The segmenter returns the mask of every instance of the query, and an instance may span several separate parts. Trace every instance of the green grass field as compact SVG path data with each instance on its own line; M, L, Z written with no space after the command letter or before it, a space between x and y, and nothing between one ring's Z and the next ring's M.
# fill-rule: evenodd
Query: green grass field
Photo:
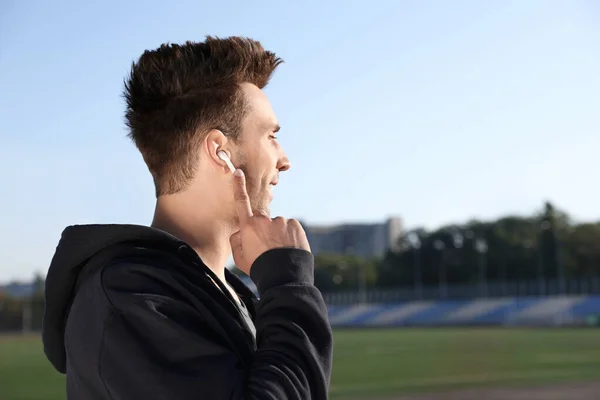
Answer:
M436 391L485 385L492 386L507 386L587 380L600 378L600 331L592 329L510 329L415 329L391 330L359 330L337 331L335 335L334 366L331 391L332 400L351 397L364 398L412 392ZM0 336L0 400L64 399L64 378L53 370L43 354L39 336Z

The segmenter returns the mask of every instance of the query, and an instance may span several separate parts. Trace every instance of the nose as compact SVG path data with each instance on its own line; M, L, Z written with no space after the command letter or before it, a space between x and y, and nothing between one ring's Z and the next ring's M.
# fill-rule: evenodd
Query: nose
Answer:
M282 152L282 154L278 161L277 166L277 168L279 172L283 172L288 170L292 167L291 166L290 162L286 154Z

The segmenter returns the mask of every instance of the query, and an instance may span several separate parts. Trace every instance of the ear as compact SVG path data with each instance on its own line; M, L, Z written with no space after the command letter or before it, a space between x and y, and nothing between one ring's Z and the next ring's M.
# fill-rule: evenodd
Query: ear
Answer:
M231 155L227 148L228 139L220 130L214 129L209 131L204 141L203 142L202 151L207 160L209 160L213 163L218 167L222 168L226 171L229 171L229 169L224 161L220 159L216 154L220 151L225 151L231 159Z

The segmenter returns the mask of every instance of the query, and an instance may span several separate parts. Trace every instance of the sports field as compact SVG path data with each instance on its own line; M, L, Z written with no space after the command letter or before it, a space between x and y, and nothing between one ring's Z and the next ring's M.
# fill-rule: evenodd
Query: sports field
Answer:
M595 398L577 392L583 390L585 381L600 381L600 331L594 329L398 329L390 330L357 330L335 331L335 355L331 394L331 399L374 399L380 396L391 399L438 399L471 398L469 393L476 393L473 398L486 399L563 399L555 396L563 391L568 400ZM53 371L43 354L39 336L0 336L0 400L65 399L63 376ZM555 397L537 397L548 384L554 388L546 391ZM492 395L499 387L510 388L510 392L503 392L497 398ZM600 385L588 390L600 394ZM506 393L522 393L525 397L512 396ZM485 388L483 392L474 392L474 388Z

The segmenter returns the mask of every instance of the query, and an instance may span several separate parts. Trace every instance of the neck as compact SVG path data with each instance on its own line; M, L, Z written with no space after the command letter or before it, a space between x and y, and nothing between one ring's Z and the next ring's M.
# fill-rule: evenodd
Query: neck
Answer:
M204 202L183 194L174 194L176 195L160 196L157 201L152 227L165 231L181 239L193 248L207 267L211 269L220 280L225 283L225 264L231 253L229 239L233 231L225 216L214 212L222 207L211 207L210 201Z

